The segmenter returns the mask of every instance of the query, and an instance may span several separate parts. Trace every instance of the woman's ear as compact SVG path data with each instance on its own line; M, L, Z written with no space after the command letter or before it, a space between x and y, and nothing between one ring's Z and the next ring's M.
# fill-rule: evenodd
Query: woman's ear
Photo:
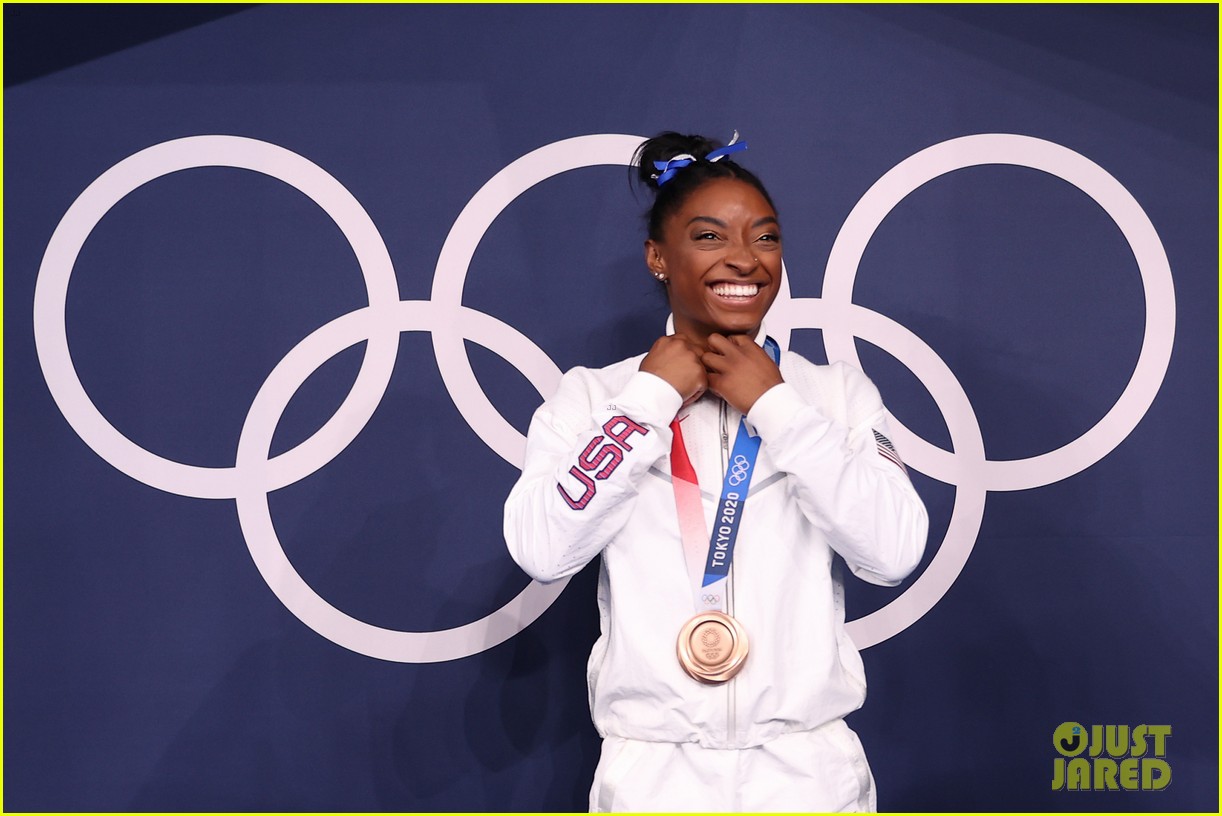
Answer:
M666 278L665 262L660 250L659 243L652 239L647 239L644 244L645 262L651 274L657 279L664 282Z

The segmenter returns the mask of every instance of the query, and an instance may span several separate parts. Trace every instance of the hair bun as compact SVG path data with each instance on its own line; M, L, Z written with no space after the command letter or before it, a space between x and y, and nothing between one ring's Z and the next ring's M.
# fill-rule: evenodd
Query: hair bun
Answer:
M657 173L654 162L665 162L677 156L686 154L702 160L707 154L722 146L718 142L699 135L685 135L669 130L643 142L634 155L634 162L637 166L638 180L652 190L658 190Z
M652 204L646 215L650 240L662 240L664 221L680 207L689 195L706 183L718 179L729 179L743 182L755 188L775 212L775 205L758 177L728 157L747 148L747 142L739 140L737 130L728 146L700 135L685 135L669 130L643 142L634 153L632 165L628 169L630 176L653 193Z

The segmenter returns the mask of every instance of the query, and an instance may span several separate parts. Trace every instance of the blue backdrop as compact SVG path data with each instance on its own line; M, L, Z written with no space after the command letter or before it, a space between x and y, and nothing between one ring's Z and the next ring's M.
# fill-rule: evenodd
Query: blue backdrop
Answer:
M641 262L643 201L628 188L624 145L667 128L750 142L742 161L768 183L785 225L789 290L769 324L814 360L857 356L904 430L895 435L931 513L931 541L919 577L892 591L850 582L847 602L871 687L866 708L854 715L887 810L1216 810L1218 805L1217 369L1217 7L946 6L364 7L255 7L6 87L4 146L4 810L582 810L599 745L586 708L585 659L597 632L592 566L562 588L533 586L505 554L499 523L528 420L560 370L638 354L661 332L667 313ZM1052 731L1064 722L1169 725L1172 782L1163 792L1054 792Z

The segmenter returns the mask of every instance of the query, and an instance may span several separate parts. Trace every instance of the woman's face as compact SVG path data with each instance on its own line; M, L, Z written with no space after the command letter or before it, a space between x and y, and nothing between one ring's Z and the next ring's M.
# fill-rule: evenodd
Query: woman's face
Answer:
M665 275L676 332L703 344L710 333L753 335L776 297L782 276L782 253L780 229L776 214L762 194L751 184L735 179L714 179L695 189L662 226L662 239L645 241L646 261L651 273Z

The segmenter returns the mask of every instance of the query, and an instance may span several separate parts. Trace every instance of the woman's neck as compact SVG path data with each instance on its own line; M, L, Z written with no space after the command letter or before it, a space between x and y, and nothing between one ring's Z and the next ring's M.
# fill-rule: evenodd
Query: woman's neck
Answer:
M691 326L686 326L676 322L674 326L674 334L682 336L700 347L702 351L707 351L709 347L708 339L711 334L716 333L728 337L739 333L754 341L760 330L759 326L743 332L734 332L726 331L718 332L706 329L701 329Z

